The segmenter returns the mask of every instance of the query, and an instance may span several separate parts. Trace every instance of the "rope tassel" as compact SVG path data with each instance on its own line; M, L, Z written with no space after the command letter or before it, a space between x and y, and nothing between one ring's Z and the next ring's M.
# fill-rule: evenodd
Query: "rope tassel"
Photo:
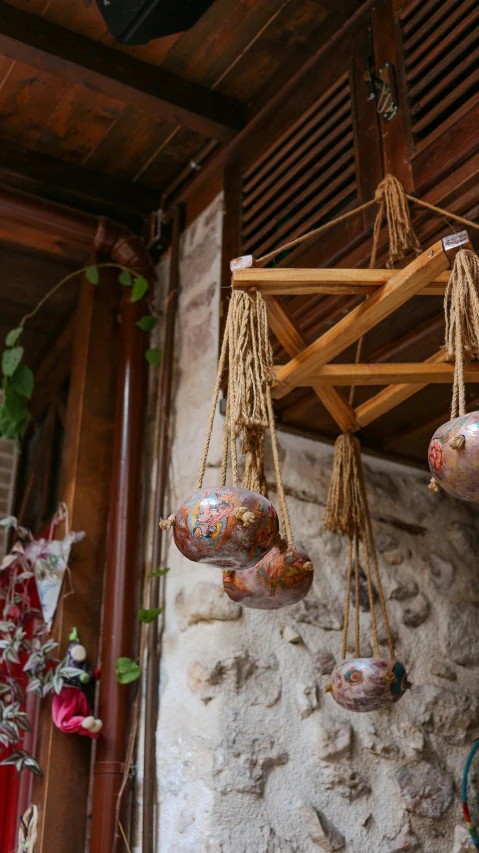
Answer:
M375 268L380 233L384 216L386 216L389 238L389 258L386 266L391 269L396 262L404 258L412 250L417 256L421 250L420 244L412 226L407 196L401 183L393 175L387 175L379 184L376 190L375 199L379 203L379 208L374 225L373 244L370 267Z
M335 444L333 470L323 524L324 530L343 535L348 537L348 564L344 610L342 658L346 658L347 650L351 592L354 574L355 624L355 656L360 658L360 550L362 549L370 610L375 657L380 658L379 643L375 609L372 568L380 603L390 656L394 659L394 648L379 571L366 492L359 439L347 432L339 436Z

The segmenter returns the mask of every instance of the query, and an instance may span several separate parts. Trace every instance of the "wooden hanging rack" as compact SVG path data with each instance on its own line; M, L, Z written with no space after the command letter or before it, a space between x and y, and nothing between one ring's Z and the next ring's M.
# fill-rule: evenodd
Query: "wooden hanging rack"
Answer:
M422 363L339 364L331 361L415 295L443 296L449 276L448 272L459 249L471 247L467 232L462 231L436 242L402 269L284 269L256 268L253 256L249 255L231 261L232 288L253 292L260 291L267 300L269 326L290 357L290 361L276 368L277 384L273 392L274 398L281 398L295 388L307 386L312 388L342 431L355 431L366 426L431 383L451 383L453 376L453 365L445 363L445 352L441 350ZM354 308L314 342L309 343L288 314L287 304L280 297L301 294L358 294L370 297ZM385 385L384 389L354 409L335 387L342 385ZM479 381L479 363L467 365L465 377L467 381Z

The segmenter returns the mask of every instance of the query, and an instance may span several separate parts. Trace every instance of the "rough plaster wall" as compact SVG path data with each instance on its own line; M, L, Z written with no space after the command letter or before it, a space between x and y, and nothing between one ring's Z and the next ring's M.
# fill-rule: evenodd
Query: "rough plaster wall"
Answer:
M321 533L321 521L331 469L331 447L279 433L284 475L296 541L308 551L315 565L314 589L303 603L272 614L243 610L221 594L221 571L187 562L172 545L168 555L166 621L161 670L161 699L157 743L159 774L158 853L311 853L342 848L349 853L400 853L417 850L451 853L471 849L461 822L459 783L469 743L478 735L479 639L478 518L467 506L428 491L426 474L367 457L366 474L383 579L400 659L407 665L414 687L396 707L373 714L351 715L339 708L323 690L340 649L346 553L340 538ZM216 368L222 199L218 199L183 235L171 503L174 509L194 488ZM217 433L204 485L217 484L220 447ZM364 612L364 641L369 639L369 616Z

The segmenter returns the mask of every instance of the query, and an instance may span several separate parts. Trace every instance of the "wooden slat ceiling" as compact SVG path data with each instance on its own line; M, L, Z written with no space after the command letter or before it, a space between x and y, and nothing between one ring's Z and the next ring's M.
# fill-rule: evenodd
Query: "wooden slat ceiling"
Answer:
M9 0L0 5L0 171L21 171L20 154L11 151L15 145L40 164L42 157L75 167L71 182L78 185L80 167L85 170L85 180L93 173L118 181L118 195L124 199L131 187L133 204L158 205L162 192L194 162L240 130L241 122L254 115L268 99L298 69L361 4L361 0L347 0L339 6L331 0L263 0L216 0L192 29L182 34L158 39L143 47L122 47L113 40L94 2L66 2L62 0ZM197 93L204 97L206 111L210 116L217 99L218 123L225 122L224 133L201 132L211 125L192 116L180 122L162 116L162 107L151 109L151 92L144 95L150 83L154 95L171 86L159 85L158 70L200 88L190 92L193 105ZM116 55L124 55L125 64L121 84L99 86L97 80L66 65L62 73L62 42L67 59L75 59L102 71L105 65L113 69ZM141 98L126 92L125 79L141 91ZM24 171L31 174L36 167L24 157ZM52 161L45 161L53 183ZM70 41L72 32L77 39L87 38L89 42ZM52 58L49 54L52 44L58 54ZM50 27L64 27L65 37L57 30ZM144 187L151 195L140 196Z

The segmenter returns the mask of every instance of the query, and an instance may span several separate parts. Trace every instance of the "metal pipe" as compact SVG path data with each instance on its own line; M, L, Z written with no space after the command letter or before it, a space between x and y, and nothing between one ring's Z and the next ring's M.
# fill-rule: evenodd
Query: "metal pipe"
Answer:
M173 208L173 220L169 283L165 324L164 351L159 392L161 396L159 437L156 458L156 481L151 566L156 569L160 560L162 540L162 532L159 526L159 520L164 513L168 474L169 434L173 369L175 325L179 286L179 273L180 241L182 222L182 209L178 205ZM155 829L156 751L155 747L158 712L159 644L158 626L156 621L149 626L146 678L144 752L143 827L143 853L154 853L155 845ZM152 578L150 592L151 607L160 606L160 578Z
M136 324L144 312L141 303L132 303L128 293L121 300L121 330L118 375L118 388L113 455L113 468L104 593L103 631L101 641L101 677L99 703L99 716L105 723L98 745L94 773L93 808L91 834L91 853L112 853L119 832L116 823L116 803L124 772L124 761L129 731L131 699L128 689L117 682L115 664L118 657L135 657L135 630L138 583L138 539L141 526L140 511L140 475L142 467L142 439L144 414L146 409L146 385L145 336Z

